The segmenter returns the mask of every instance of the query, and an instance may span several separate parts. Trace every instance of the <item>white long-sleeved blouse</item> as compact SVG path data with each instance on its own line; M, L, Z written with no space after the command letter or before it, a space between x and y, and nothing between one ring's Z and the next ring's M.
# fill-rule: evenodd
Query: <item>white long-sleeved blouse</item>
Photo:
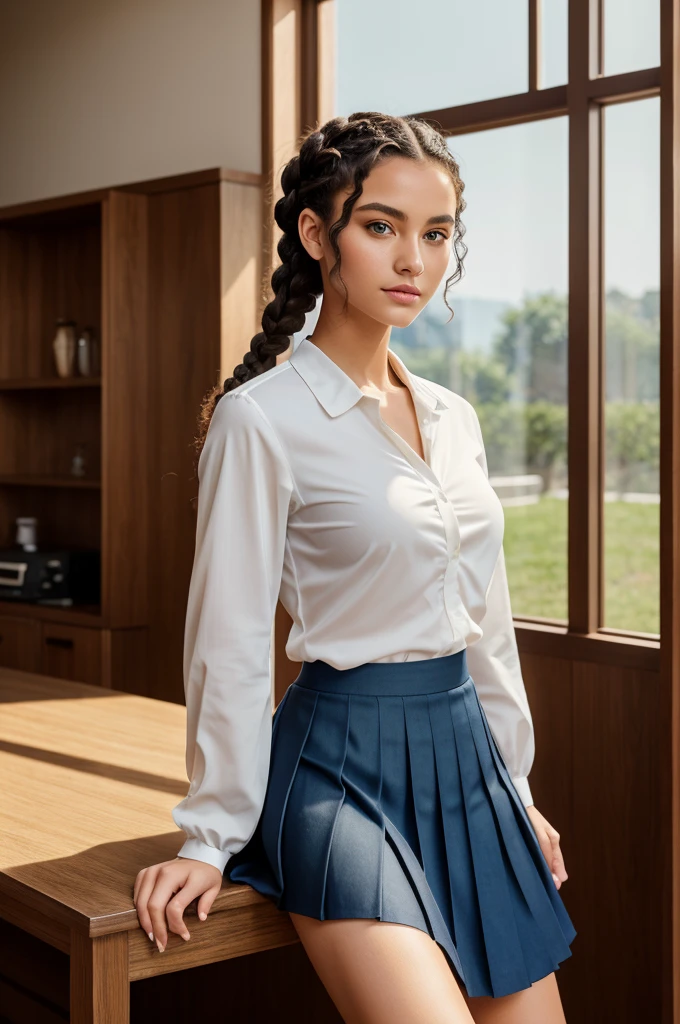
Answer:
M188 597L183 667L187 709L186 765L190 784L187 796L172 810L173 820L187 835L179 854L223 868L253 835L264 801L269 768L273 703L271 673L272 626L278 598L294 620L284 651L295 662L322 660L342 670L367 662L413 661L452 654L465 647L468 667L490 726L524 805L533 803L527 777L534 759L534 731L518 656L503 551L504 516L501 503L490 484L479 420L472 405L457 393L411 373L394 351L388 349L391 366L412 393L423 442L424 461L380 416L380 397L366 393L309 338L304 338L285 361L224 395L215 409L198 465L199 489L195 555Z

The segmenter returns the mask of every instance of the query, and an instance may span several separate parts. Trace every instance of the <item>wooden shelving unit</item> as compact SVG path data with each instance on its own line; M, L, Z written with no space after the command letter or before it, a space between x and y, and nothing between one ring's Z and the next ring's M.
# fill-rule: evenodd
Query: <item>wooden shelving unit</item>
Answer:
M36 516L39 549L98 549L101 560L100 598L95 605L60 607L0 599L0 664L182 701L181 670L184 615L193 555L197 485L193 443L200 400L226 367L225 376L242 357L257 326L261 274L262 202L260 176L215 169L0 209L0 549L14 547L18 516ZM101 371L99 377L58 377L52 346L59 316L93 328L100 343ZM85 452L86 475L71 476L72 458L81 444Z

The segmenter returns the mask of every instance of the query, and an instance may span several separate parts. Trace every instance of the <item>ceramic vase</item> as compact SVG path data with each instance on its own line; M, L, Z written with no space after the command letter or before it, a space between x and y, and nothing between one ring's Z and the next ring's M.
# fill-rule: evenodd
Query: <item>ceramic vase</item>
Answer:
M53 343L54 358L58 375L63 378L74 376L76 348L75 322L59 318L57 322L57 328Z

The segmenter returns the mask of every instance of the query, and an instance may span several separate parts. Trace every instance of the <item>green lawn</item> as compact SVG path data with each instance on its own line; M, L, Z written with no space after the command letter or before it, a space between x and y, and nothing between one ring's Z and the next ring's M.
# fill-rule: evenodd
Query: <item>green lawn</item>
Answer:
M602 625L617 629L659 633L659 505L622 502L606 502L604 506L605 522L605 617ZM505 550L513 613L562 620L567 618L566 590L567 554L567 501L544 496L536 505L505 508Z

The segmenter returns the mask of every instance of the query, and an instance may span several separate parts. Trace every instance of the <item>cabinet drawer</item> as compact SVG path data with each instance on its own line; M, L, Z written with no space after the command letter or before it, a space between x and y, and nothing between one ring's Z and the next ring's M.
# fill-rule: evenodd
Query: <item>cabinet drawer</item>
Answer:
M41 627L40 656L40 672L45 675L98 685L102 684L102 630L84 627L42 622Z
M40 672L40 624L33 620L6 617L2 616L0 620L0 666L31 672Z

